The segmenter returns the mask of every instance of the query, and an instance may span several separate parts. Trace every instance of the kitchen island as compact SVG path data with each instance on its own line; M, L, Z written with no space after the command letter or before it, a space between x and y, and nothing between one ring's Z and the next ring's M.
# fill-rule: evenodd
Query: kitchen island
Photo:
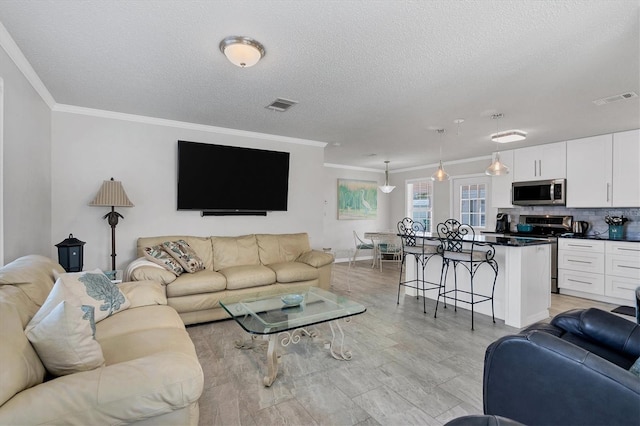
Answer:
M495 250L495 259L498 264L498 273L495 286L494 299L495 318L504 320L505 324L517 328L522 328L549 317L551 285L551 242L544 238L503 237L492 235L475 235L472 241L491 245ZM491 294L494 272L488 265L482 265L476 274L474 280L474 289L477 293ZM435 256L427 265L425 272L425 280L431 282L439 282L442 265L441 257ZM415 259L411 256L406 257L406 280L415 279ZM469 273L463 268L458 269L458 288L469 288ZM474 308L476 313L491 315L491 302L478 303ZM438 234L424 233L419 236L425 239L425 244L440 245ZM447 289L452 288L454 280L452 267L450 268L447 283ZM426 291L426 297L437 300L437 291ZM406 288L406 294L416 296L416 289ZM467 303L458 303L458 308L471 309Z

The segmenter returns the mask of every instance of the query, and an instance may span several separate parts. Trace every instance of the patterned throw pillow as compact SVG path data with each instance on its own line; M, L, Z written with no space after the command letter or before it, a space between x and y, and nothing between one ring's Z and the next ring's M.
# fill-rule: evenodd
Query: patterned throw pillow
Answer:
M193 273L205 269L203 261L189 245L183 240L180 240L171 242L169 241L162 243L164 250L172 256L183 267L186 272Z
M185 271L180 264L164 250L162 245L155 245L157 246L147 247L143 249L145 258L163 267L177 276L179 276Z
M26 329L32 328L49 315L52 310L62 301L66 301L82 307L85 315L89 315L88 309L93 307L93 319L98 322L121 310L127 309L130 305L129 301L116 285L111 282L107 276L98 269L93 271L61 274L58 278L46 300L31 320Z

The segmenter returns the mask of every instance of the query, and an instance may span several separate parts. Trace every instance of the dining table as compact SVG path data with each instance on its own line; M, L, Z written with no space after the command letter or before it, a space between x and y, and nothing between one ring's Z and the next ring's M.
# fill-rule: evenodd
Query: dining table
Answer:
M379 253L379 246L381 242L395 241L399 239L397 231L386 230L388 231L370 231L364 233L364 239L371 241L373 246L373 255L372 268L378 267Z

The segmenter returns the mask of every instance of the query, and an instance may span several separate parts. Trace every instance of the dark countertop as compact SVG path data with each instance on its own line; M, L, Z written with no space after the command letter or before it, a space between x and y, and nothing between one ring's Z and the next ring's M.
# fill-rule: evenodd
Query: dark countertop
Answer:
M484 235L475 235L474 242L478 243L495 245L496 246L522 247L538 245L551 244L551 240L544 238L523 237L519 236L518 237L505 235L506 236L486 234ZM437 233L425 233L419 236L422 236L430 240L439 240ZM464 237L464 240L471 242L473 239Z

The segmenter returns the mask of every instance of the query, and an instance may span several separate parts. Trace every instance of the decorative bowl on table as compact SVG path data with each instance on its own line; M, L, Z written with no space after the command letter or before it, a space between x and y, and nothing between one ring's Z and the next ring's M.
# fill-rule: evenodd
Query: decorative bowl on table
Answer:
M533 231L533 225L529 224L517 224L517 228L518 232L528 233Z
M300 305L304 299L304 296L301 294L286 294L288 295L283 295L281 298L282 302L287 306L291 306L291 307Z

